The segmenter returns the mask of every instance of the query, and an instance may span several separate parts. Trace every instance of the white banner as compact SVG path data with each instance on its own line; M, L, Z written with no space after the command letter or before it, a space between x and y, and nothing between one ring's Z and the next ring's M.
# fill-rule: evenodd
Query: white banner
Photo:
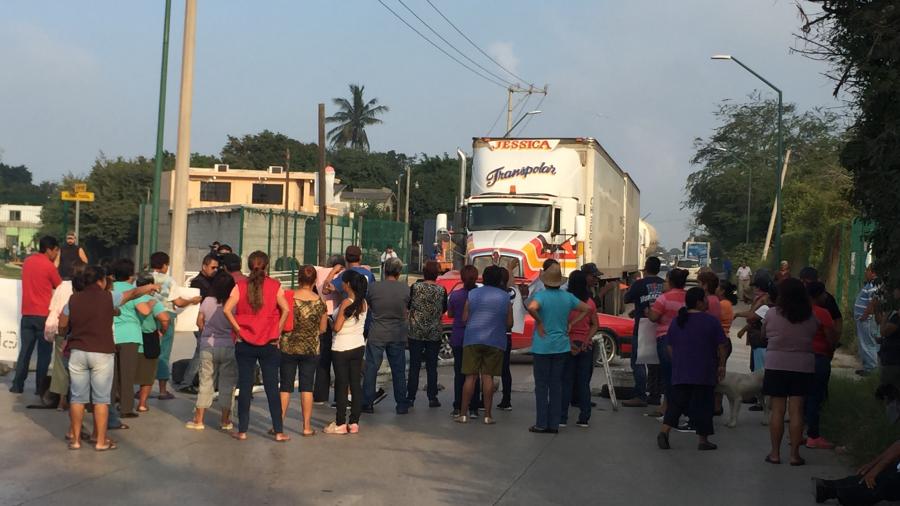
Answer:
M21 295L21 280L1 278L0 283L0 361L9 362L15 362L18 356L19 342Z
M176 321L175 332L195 332L199 330L196 324L199 311L199 304L191 304L178 314ZM186 299L190 299L199 296L200 292L198 288L182 287L173 287L173 296Z

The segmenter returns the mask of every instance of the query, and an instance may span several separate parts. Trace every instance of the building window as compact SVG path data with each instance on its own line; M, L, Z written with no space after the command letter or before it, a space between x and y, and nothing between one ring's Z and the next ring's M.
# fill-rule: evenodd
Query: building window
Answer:
M314 196L315 194L315 181L313 180L311 180L309 186L309 194L310 196Z
M257 204L282 204L283 185L278 184L253 184L252 191L252 203Z
M10 210L9 213L9 221L21 221L21 211L17 210Z
M227 182L200 182L200 201L205 202L230 202L231 183Z

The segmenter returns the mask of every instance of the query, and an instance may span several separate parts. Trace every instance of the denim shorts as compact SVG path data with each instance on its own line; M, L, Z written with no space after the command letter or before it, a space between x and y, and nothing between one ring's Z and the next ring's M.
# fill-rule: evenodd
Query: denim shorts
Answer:
M110 404L114 372L115 355L111 353L88 352L76 349L71 352L69 364L71 403L85 404L89 403L100 404Z

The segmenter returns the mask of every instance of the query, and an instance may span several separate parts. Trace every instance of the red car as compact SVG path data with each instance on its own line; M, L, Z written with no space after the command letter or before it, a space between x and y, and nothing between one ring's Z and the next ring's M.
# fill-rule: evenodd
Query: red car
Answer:
M601 339L606 349L608 361L617 355L623 358L629 358L631 354L634 320L598 312L599 330L594 339L595 346ZM512 351L521 350L520 352L529 352L534 331L534 319L526 313L523 333L512 333ZM458 271L450 271L438 278L437 283L444 287L448 294L463 287ZM452 319L445 313L443 317L444 335L440 355L441 360L448 360L452 358L452 350L449 343L449 338L452 326ZM600 365L601 356L598 345L594 349L595 365ZM526 280L520 280L523 284Z

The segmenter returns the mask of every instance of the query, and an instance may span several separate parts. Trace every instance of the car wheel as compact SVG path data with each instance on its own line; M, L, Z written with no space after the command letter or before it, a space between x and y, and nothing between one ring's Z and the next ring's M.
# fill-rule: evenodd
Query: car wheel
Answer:
M605 347L607 356L607 364L611 363L616 355L617 347L616 341L613 335L605 331L600 331L594 336L593 341L594 346L593 353L595 367L601 367L603 364L599 346L601 345Z
M438 357L440 363L445 363L453 361L453 351L452 347L450 343L451 330L445 330L442 335L441 344Z

